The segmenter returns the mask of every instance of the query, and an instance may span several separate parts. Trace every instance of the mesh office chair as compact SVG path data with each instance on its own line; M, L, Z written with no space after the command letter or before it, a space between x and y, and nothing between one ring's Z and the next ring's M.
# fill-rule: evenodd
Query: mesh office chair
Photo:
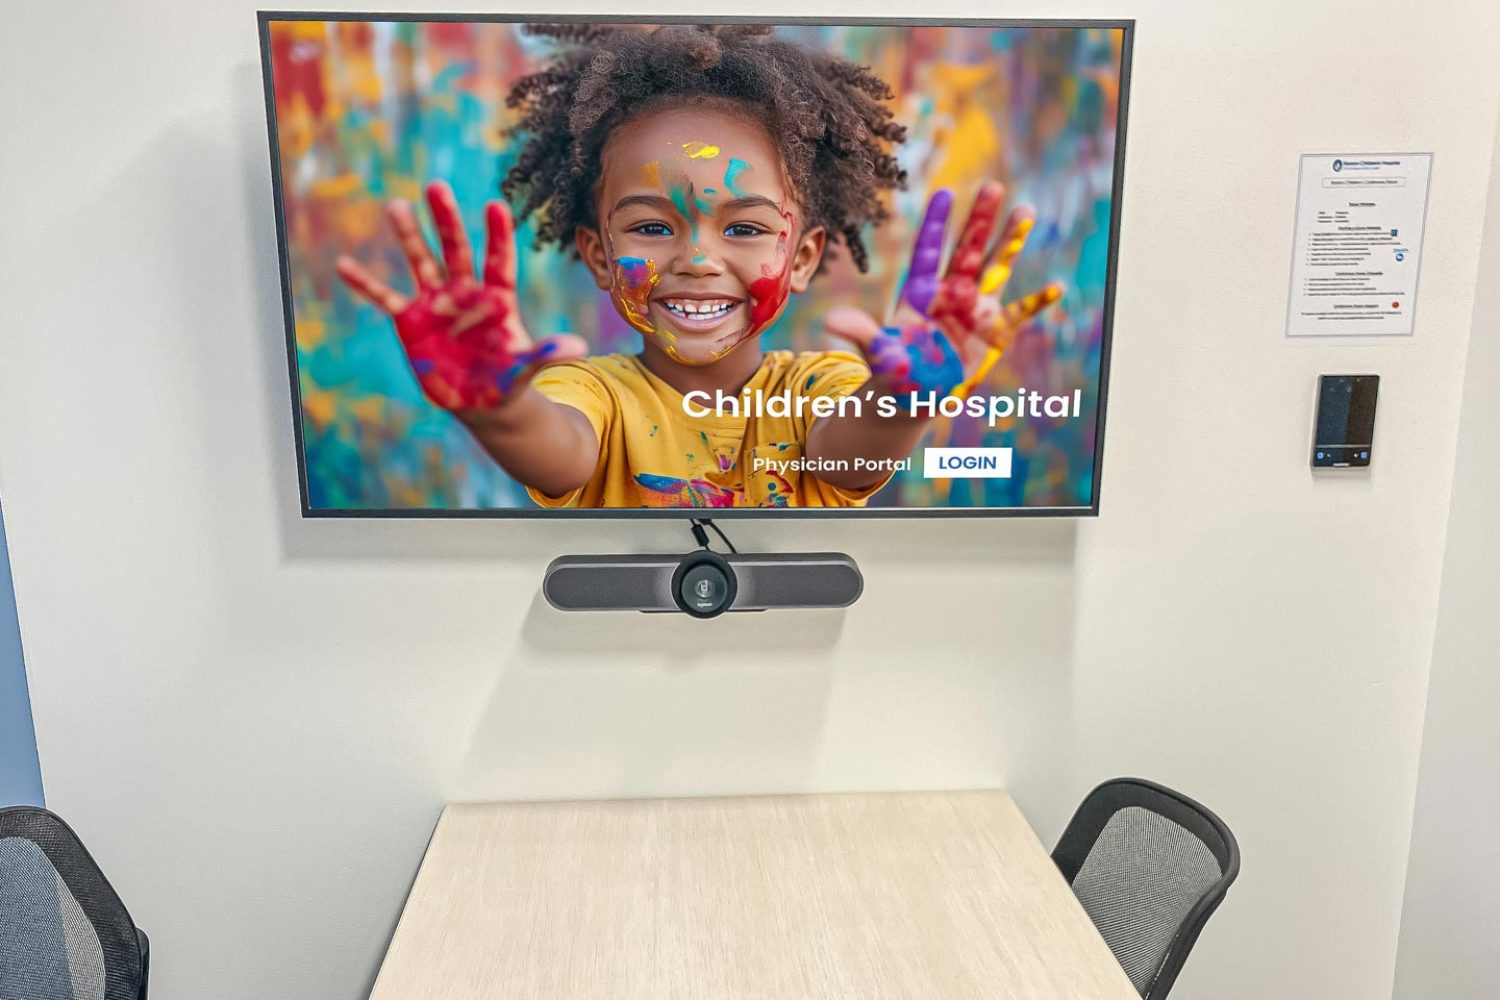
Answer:
M45 809L23 806L0 809L0 1000L146 1000L150 945L76 835L60 818Z
M1159 1000L1166 997L1202 928L1239 872L1239 849L1231 832L1217 816L1193 800L1162 786L1139 779L1116 779L1100 785L1084 799L1051 855L1143 1000Z

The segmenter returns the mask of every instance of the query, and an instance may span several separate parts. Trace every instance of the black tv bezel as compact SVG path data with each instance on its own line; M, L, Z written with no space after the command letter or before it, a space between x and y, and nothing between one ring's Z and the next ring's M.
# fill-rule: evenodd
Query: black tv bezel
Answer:
M749 518L810 518L1095 517L1099 515L1104 441L1116 291L1118 243L1122 205L1134 19L1000 18L857 18L786 16L611 14L423 13L264 10L257 13L267 124L282 303L293 417L301 510L303 518L528 519L612 518L616 519ZM304 431L279 145L271 61L270 22L287 20L336 22L611 23L638 24L698 23L703 24L746 23L800 25L1016 28L1093 28L1122 31L1106 285L1104 295L1092 491L1089 506L917 508L876 507L822 508L799 507L779 508L312 508L309 503Z

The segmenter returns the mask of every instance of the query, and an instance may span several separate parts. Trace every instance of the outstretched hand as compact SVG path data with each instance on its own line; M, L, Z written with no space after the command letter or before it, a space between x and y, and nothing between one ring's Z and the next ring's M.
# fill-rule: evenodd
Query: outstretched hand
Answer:
M415 295L411 299L390 288L351 256L338 258L337 273L352 289L389 315L425 395L436 404L452 411L496 408L527 384L544 365L585 357L588 345L575 335L554 336L535 343L523 326L517 302L513 217L504 202L492 201L486 207L487 243L482 280L475 279L473 258L453 192L446 183L436 182L426 188L427 199L442 247L443 265L437 263L419 229L413 207L405 200L391 201L386 211L415 280Z
M982 185L959 236L945 272L941 268L943 245L952 204L952 192L942 188L930 198L914 243L907 279L891 324L883 325L861 310L845 307L833 309L824 320L827 331L857 343L871 365L872 374L891 383L896 393L936 391L940 396L974 384L993 366L1021 326L1063 296L1063 285L1055 281L1006 305L1001 302L1014 263L1035 223L1034 211L1022 206L1011 211L993 248L990 242L1005 198L1003 185L993 182Z

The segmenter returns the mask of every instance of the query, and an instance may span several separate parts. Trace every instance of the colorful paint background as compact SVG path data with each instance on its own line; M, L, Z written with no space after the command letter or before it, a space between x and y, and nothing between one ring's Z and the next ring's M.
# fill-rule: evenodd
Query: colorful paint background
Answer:
M443 509L532 507L523 489L478 448L461 424L423 398L388 318L352 294L334 274L338 255L353 254L399 291L411 288L408 270L384 219L383 204L396 196L420 202L422 185L441 178L453 186L472 241L483 239L483 210L520 149L502 135L515 118L503 103L511 84L543 62L556 43L522 35L519 25L502 23L281 21L269 25L309 507L316 509ZM869 503L872 508L1088 506L1092 493L1122 34L1118 29L843 26L786 26L779 34L873 67L896 91L893 108L910 135L897 154L909 175L908 189L892 197L893 219L868 236L872 269L862 276L844 258L834 262L762 338L766 348L849 348L822 335L821 318L834 304L856 304L882 316L896 296L928 193L945 185L956 192L952 238L981 180L1005 182L1009 204L1025 201L1036 207L1038 223L1016 266L1006 301L1057 278L1068 285L1064 299L1022 332L976 394L1013 394L1021 386L1048 394L1083 393L1083 419L1013 418L992 429L979 419L936 421L924 444L1014 447L1012 478L938 481L901 473ZM535 336L569 331L586 337L599 353L638 351L639 339L577 262L560 250L534 251L530 225L517 231L524 321Z

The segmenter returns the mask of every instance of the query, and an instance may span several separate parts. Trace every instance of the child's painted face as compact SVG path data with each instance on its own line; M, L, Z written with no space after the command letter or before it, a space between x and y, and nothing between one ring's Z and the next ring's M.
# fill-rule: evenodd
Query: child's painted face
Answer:
M693 366L713 363L772 324L783 312L791 292L804 291L820 260L826 236L822 227L803 233L800 209L771 136L758 123L721 109L686 106L635 120L613 133L605 147L598 210L600 230L580 229L576 241L599 286L609 290L620 315L674 360Z

